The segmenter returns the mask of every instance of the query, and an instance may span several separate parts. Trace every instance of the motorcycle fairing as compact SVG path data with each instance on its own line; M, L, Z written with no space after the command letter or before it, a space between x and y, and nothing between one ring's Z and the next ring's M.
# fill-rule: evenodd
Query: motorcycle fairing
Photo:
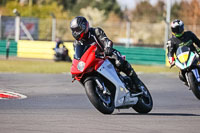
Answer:
M187 68L190 67L193 62L194 58L195 58L195 54L192 52L185 52L183 53L182 53L178 55L176 60L175 63L181 70L182 68L182 70Z
M199 55L197 55L193 52L189 50L191 49L185 46L181 46L183 47L179 47L177 50L176 55L177 53L177 58L175 62L176 66L180 68L182 70L189 68L191 68L189 67L193 68L191 70L195 77L198 83L199 81L200 83L200 77L198 68L196 68L196 65L198 65L199 61L198 63L198 58L197 56ZM194 67L190 67L194 64L195 67ZM187 76L187 72L186 74L186 78L188 81Z
M99 68L98 67L102 64L104 60L96 58L95 59L96 45L91 45L87 50L81 57L80 59L74 59L72 63L71 72L72 75L80 75L75 77L77 78L75 79L79 80L86 71L91 71L94 70L90 67L92 66L96 67L94 68L95 70ZM85 62L83 70L81 72L78 68L78 65L81 60L84 64Z
M100 74L106 78L115 85L116 89L114 102L115 106L115 107L119 107L124 106L133 105L137 103L138 99L138 97L132 97L131 98L130 93L126 88L124 84L119 78L114 67L108 59L106 59L102 65L97 69L97 73L98 71Z
M193 52L190 52L190 55L187 63L187 67L191 66L196 56L195 55Z
M188 59L189 55L189 51L187 52L185 52L179 55L178 54L178 58L181 63L185 63Z
M200 82L200 77L198 69L196 68L197 69L192 69L192 71L197 81Z

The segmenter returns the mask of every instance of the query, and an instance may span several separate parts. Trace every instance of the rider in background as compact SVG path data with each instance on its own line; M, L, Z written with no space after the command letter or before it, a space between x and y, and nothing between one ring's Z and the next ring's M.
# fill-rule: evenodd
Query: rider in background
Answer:
M140 81L136 73L132 67L122 56L120 52L113 48L113 42L107 37L105 33L102 29L98 27L96 28L90 27L88 22L85 17L79 16L77 16L71 21L70 26L72 33L72 34L75 39L74 43L74 47L77 45L90 45L94 43L94 42L98 44L98 51L100 52L104 52L106 56L108 56L113 65L128 76L129 76L139 90L143 86ZM131 91L135 92L137 90L133 90L133 87Z
M175 54L179 46L185 46L189 47L191 51L195 52L199 51L196 49L200 48L200 41L194 33L190 31L184 31L184 25L183 21L176 19L173 21L172 21L171 25L172 37L168 40L167 44L167 48L168 52L167 54L169 61L170 65L173 65L175 62L174 58L174 54ZM179 78L183 81L183 74L181 71L179 74ZM196 45L193 44L195 43Z
M64 46L64 45L63 41L59 38L56 39L55 51L57 52L58 49L61 48L61 44L63 48Z
M71 61L71 59L68 53L68 50L65 46L63 41L59 38L58 39L57 37L56 42L55 48L52 49L55 51L54 58L55 61Z

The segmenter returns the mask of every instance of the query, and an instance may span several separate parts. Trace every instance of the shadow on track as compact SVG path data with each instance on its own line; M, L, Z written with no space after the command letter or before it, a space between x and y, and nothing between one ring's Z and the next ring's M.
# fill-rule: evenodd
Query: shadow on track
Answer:
M200 118L200 114L196 114L186 113L152 113L146 114L132 113L116 113L112 115L143 115L156 116L199 116Z

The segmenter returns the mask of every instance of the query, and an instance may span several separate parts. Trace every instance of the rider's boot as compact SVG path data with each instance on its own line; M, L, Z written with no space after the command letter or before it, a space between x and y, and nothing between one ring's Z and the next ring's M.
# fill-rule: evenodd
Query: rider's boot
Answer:
M138 92L143 91L141 90L145 87L144 86L138 77L136 73L130 64L126 61L125 60L124 65L123 70L122 70L126 75L130 77L133 83L136 87L137 88L133 87L132 87L130 91L133 92Z
M132 70L132 74L128 76L132 79L134 85L136 86L136 92L139 92L143 90L144 86L140 79L138 77L134 70L132 68L131 72Z

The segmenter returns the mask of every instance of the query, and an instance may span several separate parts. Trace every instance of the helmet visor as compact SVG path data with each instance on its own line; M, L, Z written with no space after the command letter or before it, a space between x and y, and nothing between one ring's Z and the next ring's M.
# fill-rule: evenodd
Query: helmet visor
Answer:
M184 25L182 25L180 26L172 27L171 29L174 34L181 34L184 30Z
M79 27L71 28L73 32L81 33L83 31L82 27L78 26Z
M172 28L172 32L176 34L180 34L180 32L179 27L174 27L176 28Z
M172 30L173 34L177 37L181 37L183 34L184 29L181 27L174 27L176 28L172 28Z
M74 32L80 33L84 31L86 27L85 26L84 24L74 27L71 27L71 30Z
M73 27L71 28L72 32L73 35L76 40L79 40L81 34L84 33L85 29L86 28L84 24L81 25L76 27Z

